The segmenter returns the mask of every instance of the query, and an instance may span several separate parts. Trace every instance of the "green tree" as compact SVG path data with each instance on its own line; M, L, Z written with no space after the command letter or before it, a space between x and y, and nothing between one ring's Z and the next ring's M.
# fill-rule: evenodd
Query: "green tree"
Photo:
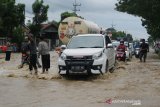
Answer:
M78 17L78 15L77 14L73 12L71 13L66 11L66 12L61 13L61 20L60 21L64 20L65 18L73 16Z
M146 28L148 33L154 38L152 39L160 38L160 17L159 19L160 15L159 13L160 7L160 1L158 0L117 0L120 2L116 3L116 9L117 11L126 12L126 13L141 17L142 19L142 25Z
M131 34L127 34L126 36L126 40L129 42L132 42L133 40L133 39Z
M10 37L14 36L13 35L13 31L15 27L19 27L18 26L23 24L24 22L24 11L25 5L23 4L17 4L16 6L15 1L16 0L1 0L0 3L0 33L5 36Z
M149 36L148 41L149 45L153 46L154 44L154 42L152 36Z
M84 19L84 18L78 15L74 12L70 12L66 11L66 12L61 13L61 18L59 23L64 20L64 19L68 17L73 17L71 16L75 17L78 17Z
M20 27L15 28L13 31L13 38L15 39L11 39L12 44L13 43L17 43L18 47L21 47L21 44L24 39L24 33L22 27L18 26Z
M116 40L120 38L125 38L126 37L126 33L122 31L116 31L118 32L113 32L112 35L112 39Z
M33 23L28 27L32 30L31 31L35 37L38 36L41 29L41 23L42 23L48 20L47 14L49 6L47 5L42 4L44 3L43 0L37 0L33 3L32 8L33 12L35 16L33 18Z

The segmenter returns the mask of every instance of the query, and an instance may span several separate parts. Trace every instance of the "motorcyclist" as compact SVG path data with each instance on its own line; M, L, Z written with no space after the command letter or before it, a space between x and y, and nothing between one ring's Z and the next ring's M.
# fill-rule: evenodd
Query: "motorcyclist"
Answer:
M23 65L26 63L30 64L29 63L29 48L28 37L26 37L25 36L24 41L21 46L21 50L22 56L21 64L19 68L23 68ZM24 55L26 56L23 56Z
M117 48L117 51L125 52L126 50L126 46L124 44L124 40L122 40L121 39L120 44Z
M124 40L122 40L121 39L120 44L117 48L117 51L120 52L124 52L124 62L126 58L126 53L125 52L127 48L126 47L124 43Z
M144 63L146 61L147 53L148 51L149 53L149 46L146 42L145 44L145 39L142 39L142 42L140 46L140 62L142 62L142 56L143 58Z

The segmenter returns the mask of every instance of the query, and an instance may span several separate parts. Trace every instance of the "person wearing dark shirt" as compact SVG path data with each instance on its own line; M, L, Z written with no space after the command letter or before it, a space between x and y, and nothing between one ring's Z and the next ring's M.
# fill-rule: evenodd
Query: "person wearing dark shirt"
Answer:
M140 62L142 62L142 57L144 62L146 61L147 53L148 51L149 53L149 46L146 42L145 44L145 39L142 39L142 43L140 45Z
M37 51L35 42L31 33L30 35L29 33L28 38L30 42L29 44L30 56L30 61L29 68L31 72L30 72L32 75L32 69L34 68L36 76L38 74L37 65L36 67L37 57Z
M12 49L10 42L7 42L7 45L6 56L5 60L7 61L11 61L10 60Z

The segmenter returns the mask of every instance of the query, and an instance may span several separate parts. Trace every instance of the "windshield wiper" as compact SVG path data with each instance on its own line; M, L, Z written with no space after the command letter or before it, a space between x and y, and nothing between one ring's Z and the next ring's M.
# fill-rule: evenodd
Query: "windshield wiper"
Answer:
M78 48L89 48L87 47L75 47Z
M104 48L101 46L94 46L92 47L75 47L78 48Z

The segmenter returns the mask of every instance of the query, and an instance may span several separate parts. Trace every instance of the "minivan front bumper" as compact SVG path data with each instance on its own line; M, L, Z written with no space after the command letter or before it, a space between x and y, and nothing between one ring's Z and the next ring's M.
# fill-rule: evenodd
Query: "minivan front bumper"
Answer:
M59 69L59 73L62 74L87 74L85 73L90 74L99 74L101 73L102 75L102 68L104 60L103 58L95 59L97 60L89 59L69 59L65 60L65 61L60 58L59 57L58 65Z

